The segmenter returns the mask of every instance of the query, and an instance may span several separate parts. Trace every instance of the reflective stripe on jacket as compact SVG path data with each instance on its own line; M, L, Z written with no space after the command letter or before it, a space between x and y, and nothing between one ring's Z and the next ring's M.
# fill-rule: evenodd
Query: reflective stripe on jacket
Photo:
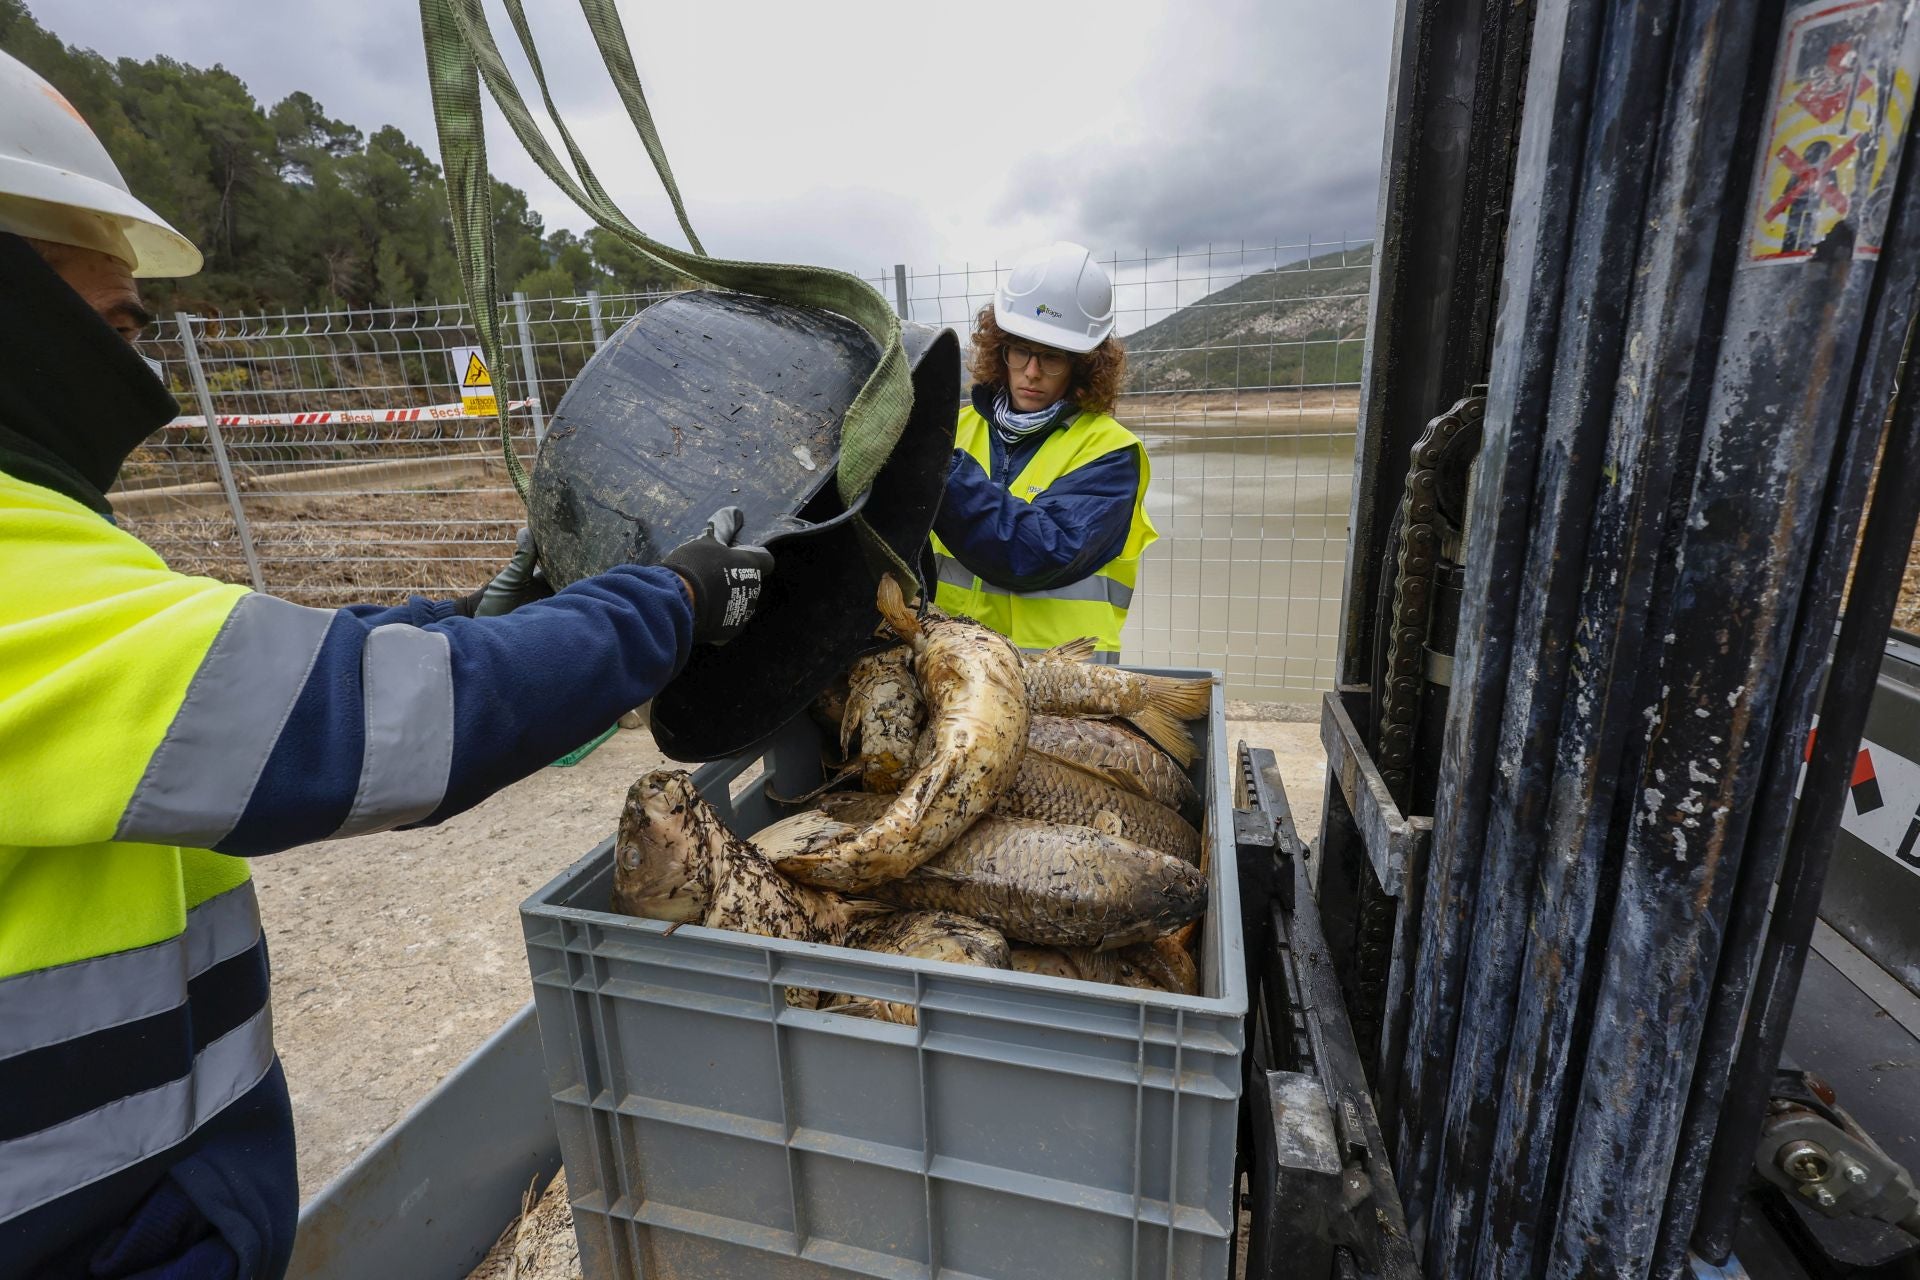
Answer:
M624 566L500 618L464 619L449 603L316 609L169 569L152 550L71 498L0 472L0 777L0 1259L26 1267L107 1236L162 1177L180 1182L241 1257L276 1275L290 1247L295 1208L291 1121L272 1046L266 949L245 857L316 840L444 819L578 746L657 690L685 662L691 642L691 603L671 570Z
M934 602L945 611L978 619L1029 651L1048 648L1086 636L1094 637L1101 661L1118 661L1121 631L1137 584L1141 555L1158 535L1144 508L1151 473L1144 447L1136 436L1109 415L1083 412L1068 426L1054 430L1007 487L1015 498L1031 503L1067 474L1123 448L1138 451L1139 481L1127 537L1119 555L1079 581L1032 592L1013 592L989 582L969 570L936 534L932 540L938 578ZM971 404L959 412L955 444L992 474L992 448L989 422Z
M241 608L258 598L240 587L170 573L153 552L88 509L54 492L0 474L0 545L10 580L0 599L0 1096L0 1225L25 1216L178 1147L263 1081L274 1064L265 945L246 860L184 845L204 845L250 780L241 755L284 716L255 678L219 689L202 677L217 652L236 653L240 667L256 665L260 648L294 642L281 622L295 606Z

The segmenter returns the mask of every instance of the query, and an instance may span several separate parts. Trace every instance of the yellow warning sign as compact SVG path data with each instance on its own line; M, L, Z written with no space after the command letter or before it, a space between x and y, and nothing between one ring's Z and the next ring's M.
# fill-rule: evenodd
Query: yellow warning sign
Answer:
M1756 179L1748 253L1752 261L1779 263L1808 258L1843 221L1852 225L1855 257L1878 256L1900 148L1913 107L1919 41L1905 38L1904 0L1845 0L1834 4L1805 6L1783 32L1768 136Z
M491 375L480 347L457 347L450 350L455 377L461 392L463 412L473 416L494 416L498 411Z

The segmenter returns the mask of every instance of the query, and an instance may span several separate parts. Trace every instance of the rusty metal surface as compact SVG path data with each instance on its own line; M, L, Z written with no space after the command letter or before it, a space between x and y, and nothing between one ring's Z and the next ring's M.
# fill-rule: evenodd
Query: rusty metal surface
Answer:
M1866 341L1845 413L1845 429L1827 500L1822 504L1801 607L1782 684L1781 707L1743 858L1695 1073L1660 1246L1665 1264L1677 1265L1684 1259L1699 1207L1744 1022L1751 975L1768 928L1770 903L1791 828L1807 740L1833 644L1834 626L1860 534L1860 521L1882 440L1886 410L1906 348L1920 281L1920 184L1913 182L1914 160L1910 155L1868 305ZM1705 1214L1715 1250L1731 1243L1735 1186L1717 1188L1714 1207Z
M1305 1026L1312 1056L1311 1069L1324 1092L1332 1120L1344 1184L1346 1216L1332 1225L1333 1240L1356 1255L1359 1273L1383 1280L1417 1280L1420 1274L1380 1132L1378 1120L1321 921L1303 866L1297 868L1296 910L1275 913L1272 950L1265 969L1263 1007L1270 1025L1285 1026L1291 1011L1280 994L1290 989ZM1283 971L1290 973L1290 987L1275 979ZM1276 1275L1302 1274L1291 1266Z
M1360 740L1359 731L1338 693L1324 695L1320 737L1328 755L1329 775L1358 824L1365 855L1384 894L1396 898L1402 891L1408 859L1422 856L1432 833L1431 819L1404 815L1381 772Z
M1792 735L1788 663L1796 625L1820 621L1801 614L1821 510L1836 500L1852 374L1864 339L1875 269L1877 251L1888 207L1862 193L1857 214L1826 227L1808 254L1781 266L1759 260L1766 202L1750 203L1741 245L1746 257L1731 283L1724 329L1740 339L1721 344L1686 520L1677 531L1672 604L1655 686L1645 699L1651 727L1636 787L1568 1148L1551 1267L1579 1274L1647 1274L1668 1200L1671 1173L1732 897L1777 727ZM1872 5L1852 35L1860 61L1886 80L1888 66L1900 65L1912 16L1901 5ZM1774 987L1759 986L1748 1037L1764 1045L1769 1018L1790 1005L1798 964L1776 964ZM1800 826L1816 831L1837 779L1822 769L1823 736L1810 769ZM1730 1109L1720 1123L1731 1144L1749 1138L1758 1115ZM1783 882L1769 954L1793 945L1781 923L1791 885ZM1904 121L1880 140L1888 166L1898 165L1906 133ZM1816 901L1825 860L1800 865ZM1756 176L1775 164L1770 142L1750 158ZM1864 559L1855 598L1870 592ZM1790 24L1814 10L1802 5L1788 14Z
M1598 44L1599 6L1547 0L1533 17L1534 50L1509 206L1505 269L1482 445L1471 496L1467 572L1435 810L1432 849L1417 917L1404 905L1394 947L1411 951L1407 966L1394 965L1386 1000L1390 1007L1406 1006L1406 1029L1399 1071L1384 1061L1380 1087L1397 1136L1396 1170L1415 1238L1424 1236L1433 1194L1439 1130L1449 1076L1501 715L1540 438L1554 370L1566 262L1584 135L1561 122L1582 118L1591 93Z
M1373 697L1386 625L1377 608L1384 582L1391 586L1389 533L1413 443L1430 419L1450 401L1486 379L1509 217L1512 163L1534 6L1502 0L1406 0L1401 5L1390 82L1365 373L1357 438L1337 681ZM1337 888L1343 880L1356 886L1351 912L1335 902L1326 922L1343 973L1357 965L1359 869L1345 864L1364 856L1330 780L1320 845L1321 875ZM1403 945L1407 899L1393 899L1390 950ZM1368 702L1355 717L1366 741L1373 742L1376 708ZM1390 974L1380 1003L1394 1010ZM1393 1072L1379 1078L1389 1101L1397 1054Z
M1788 1028L1841 815L1849 799L1852 774L1882 661L1892 614L1920 506L1920 485L1878 485L1861 536L1850 594L1821 705L1821 730L1807 759L1799 807L1785 848L1769 928L1756 972L1738 1055L1733 1062L1702 1199L1702 1221L1693 1235L1696 1247L1708 1257L1723 1256L1731 1246L1733 1187L1751 1153L1750 1140L1766 1102L1768 1085ZM1910 381L1900 389L1880 460L1884 475L1920 475L1920 394ZM1920 17L1908 13L1896 34L1905 37ZM1902 183L1915 182L1916 161L1909 155Z
M1620 767L1625 746L1645 728L1635 689L1642 679L1642 661L1660 630L1650 618L1672 485L1691 470L1699 423L1687 410L1704 381L1716 334L1715 256L1725 259L1719 224L1729 185L1725 158L1736 130L1750 42L1750 9L1737 5L1688 4L1676 29L1667 148L1656 161L1649 206L1662 234L1643 237L1634 274L1642 286L1628 315L1621 381L1642 391L1616 403L1586 551L1586 586L1570 630L1580 638L1569 659L1535 891L1528 915L1477 1250L1488 1275L1526 1274L1543 1233L1550 1230L1556 1157L1565 1139L1568 1091L1578 1087L1580 1001L1592 932L1606 930L1611 882L1609 848L1618 830L1617 799L1633 780Z
M1486 1175L1502 1100L1517 992L1523 980L1529 910L1539 873L1552 782L1569 746L1576 760L1586 743L1561 740L1570 662L1585 638L1576 625L1583 595L1594 583L1586 557L1604 475L1635 276L1618 266L1637 257L1659 141L1677 0L1614 5L1608 13L1592 96L1586 104L1586 131L1552 378L1528 523L1526 559L1508 674L1477 886L1443 1123L1437 1134L1438 1170L1425 1258L1429 1276L1464 1279L1484 1273L1476 1259L1488 1185Z

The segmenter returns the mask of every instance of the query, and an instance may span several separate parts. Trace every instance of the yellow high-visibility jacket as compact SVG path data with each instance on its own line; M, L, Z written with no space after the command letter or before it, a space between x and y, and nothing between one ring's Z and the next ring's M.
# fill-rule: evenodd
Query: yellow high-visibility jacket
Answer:
M687 659L693 613L677 576L663 568L620 568L501 618L466 619L452 602L324 610L168 569L155 552L72 497L0 470L0 1027L0 1274L98 1244L166 1178L180 1186L241 1260L243 1275L279 1275L290 1249L297 1203L290 1108L273 1049L266 947L245 856L338 836L441 820L577 746L649 696Z
M1015 500L1034 504L1065 478L1091 464L1108 461L1123 451L1137 460L1137 484L1131 497L1130 520L1119 553L1076 581L1025 591L996 584L970 568L936 532L932 540L937 572L935 602L943 610L979 620L1029 651L1043 649L1087 636L1094 637L1101 661L1118 661L1121 633L1137 584L1142 554L1158 535L1144 507L1151 471L1140 439L1109 415L1082 411L1069 425L1055 428L1005 487ZM955 444L990 477L993 469L991 426L978 408L970 404L959 412Z

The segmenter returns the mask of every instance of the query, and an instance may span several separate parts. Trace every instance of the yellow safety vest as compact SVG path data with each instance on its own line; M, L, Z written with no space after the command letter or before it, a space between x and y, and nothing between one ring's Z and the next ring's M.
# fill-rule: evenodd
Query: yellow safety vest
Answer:
M1119 555L1082 581L1035 592L1012 592L984 581L961 564L936 535L932 540L938 576L934 603L949 613L971 617L1009 637L1024 650L1040 650L1091 635L1106 661L1118 661L1121 632L1137 584L1141 556L1158 535L1144 508L1151 472L1145 448L1137 437L1109 415L1083 412L1067 427L1053 431L1009 487L1014 497L1030 502L1072 471L1124 447L1139 450L1140 478L1127 540ZM990 428L986 420L970 404L959 412L955 443L991 474Z
M246 860L200 849L139 841L136 833L155 829L128 818L197 673L246 589L171 572L152 550L74 500L0 473L0 559L7 567L6 591L0 592L0 1061L181 1008L197 976L260 945L260 923ZM198 1051L190 1071L48 1129L0 1140L0 1222L176 1145L263 1078L274 1062L269 1012L264 1004L235 1029Z

